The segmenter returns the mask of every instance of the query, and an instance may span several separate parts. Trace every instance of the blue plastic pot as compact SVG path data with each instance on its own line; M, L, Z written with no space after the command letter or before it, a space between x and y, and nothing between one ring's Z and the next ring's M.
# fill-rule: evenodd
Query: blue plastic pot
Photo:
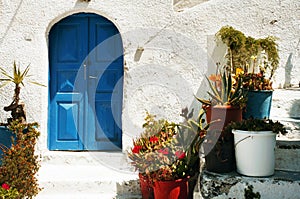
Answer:
M12 143L12 136L15 140L16 136L16 135L6 127L4 126L0 126L0 166L2 163L2 159L3 153L2 149L5 148L10 148Z
M246 119L251 117L259 119L268 118L269 118L270 114L272 99L272 97L273 91L267 90L265 91L246 91L248 100L247 99L246 109L244 113L243 111L243 119Z

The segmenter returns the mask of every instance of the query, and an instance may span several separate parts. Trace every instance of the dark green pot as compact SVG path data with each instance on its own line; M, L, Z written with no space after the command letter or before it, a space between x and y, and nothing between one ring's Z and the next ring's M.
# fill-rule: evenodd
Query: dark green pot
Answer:
M246 91L248 100L247 99L246 109L244 113L243 111L243 119L247 119L251 117L258 119L269 118L270 114L272 99L272 95L273 91L267 90L265 91Z

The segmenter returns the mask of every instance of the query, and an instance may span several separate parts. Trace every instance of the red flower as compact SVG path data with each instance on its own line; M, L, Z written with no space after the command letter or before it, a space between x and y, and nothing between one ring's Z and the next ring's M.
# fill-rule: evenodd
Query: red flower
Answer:
M175 154L176 156L179 160L185 158L186 155L185 154L183 151L176 151Z
M139 153L142 148L142 146L137 145L135 146L134 147L132 150L133 153Z
M2 187L3 189L8 190L10 189L10 186L8 184L4 183L3 182Z
M154 143L158 142L159 139L157 138L159 137L154 136L150 137L150 140L149 138L150 142Z
M169 153L169 149L167 148L162 149L158 150L158 152L163 154L164 155L170 154Z

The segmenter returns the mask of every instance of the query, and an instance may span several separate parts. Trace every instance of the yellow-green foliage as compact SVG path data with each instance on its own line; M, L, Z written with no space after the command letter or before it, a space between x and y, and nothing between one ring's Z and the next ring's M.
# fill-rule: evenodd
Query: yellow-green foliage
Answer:
M37 129L39 124L35 123L21 123L18 121L14 121L9 125L10 130L16 133L16 139L10 148L4 151L4 157L3 155L2 165L0 168L0 183L6 183L10 185L12 189L17 189L19 194L18 198L32 198L37 195L40 190L35 174L38 172L40 166L39 165L38 156L34 154L36 142L38 137L40 133Z
M235 74L237 68L247 69L248 66L251 61L251 56L257 56L260 51L264 50L267 55L267 59L264 63L264 70L269 71L270 75L269 79L271 79L274 73L278 66L279 62L279 58L277 46L276 42L276 38L272 36L268 36L264 38L255 39L255 38L249 36L245 36L241 31L237 30L230 26L224 26L217 32L216 36L222 40L222 42L226 44L228 48L227 58L228 60L228 65L230 65L233 73Z

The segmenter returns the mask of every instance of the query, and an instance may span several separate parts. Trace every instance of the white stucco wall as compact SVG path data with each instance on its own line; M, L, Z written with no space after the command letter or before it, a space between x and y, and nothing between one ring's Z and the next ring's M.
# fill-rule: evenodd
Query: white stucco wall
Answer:
M118 27L123 39L125 68L124 83L123 125L123 148L126 149L131 143L131 138L140 133L145 110L175 121L180 121L179 114L182 108L193 106L194 101L193 94L204 95L206 88L203 76L208 71L213 71L213 67L207 63L215 63L207 55L214 52L212 36L224 25L230 25L250 36L257 37L265 37L269 35L273 35L279 38L280 66L276 73L274 80L274 86L283 86L286 82L298 85L300 73L300 2L296 0L255 0L249 1L231 0L218 0L200 1L177 12L171 0L92 0L88 3L77 0L49 0L45 1L27 0L0 0L0 65L6 68L11 67L14 59L24 67L30 63L32 78L48 86L48 33L53 25L64 17L76 12L88 12L97 13L109 19ZM27 116L29 121L36 121L40 123L42 135L39 144L40 151L47 151L48 89L27 84L21 92L21 96L27 107ZM11 86L1 90L0 103L0 110L11 102L13 92ZM8 115L2 110L0 118L3 122ZM138 47L144 50L138 59L136 52Z

